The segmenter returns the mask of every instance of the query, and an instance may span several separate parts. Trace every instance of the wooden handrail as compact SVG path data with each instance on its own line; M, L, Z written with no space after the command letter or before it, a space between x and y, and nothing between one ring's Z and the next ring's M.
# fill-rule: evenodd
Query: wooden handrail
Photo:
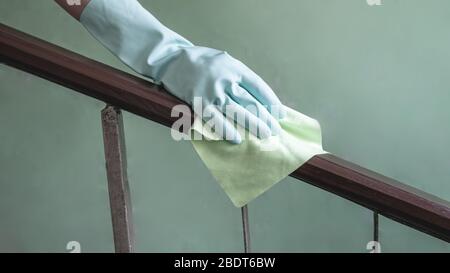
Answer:
M140 78L95 61L4 25L0 23L0 60L11 66L41 77L141 116L170 127L177 118L171 118L171 110L173 106L184 103L169 94L162 88ZM356 165L330 154L314 157L291 174L291 176L347 199L401 223L446 241L450 243L450 203L446 201Z

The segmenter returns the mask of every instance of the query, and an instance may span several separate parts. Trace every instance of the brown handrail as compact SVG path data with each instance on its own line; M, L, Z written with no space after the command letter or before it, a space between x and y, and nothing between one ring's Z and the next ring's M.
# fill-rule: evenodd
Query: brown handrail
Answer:
M142 79L31 36L4 25L0 23L0 60L9 65L59 84L141 116L167 126L171 126L176 119L170 116L172 106L184 103L165 92L162 88ZM446 241L450 243L450 203L437 197L428 194L389 178L363 168L330 154L316 156L292 173L291 176L347 199L401 223Z

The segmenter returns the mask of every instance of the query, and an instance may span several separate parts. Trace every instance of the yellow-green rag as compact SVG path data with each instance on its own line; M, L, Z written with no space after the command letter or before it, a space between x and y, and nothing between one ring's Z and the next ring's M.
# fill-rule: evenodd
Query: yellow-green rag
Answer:
M193 146L202 160L236 207L242 207L269 189L302 165L315 155L326 153L322 148L322 141L320 125L317 121L286 106L287 117L279 121L283 131L278 135L261 140L239 127L240 134L246 136L242 143L237 145L221 140L210 131L206 130L200 117L195 119L192 130L203 135L205 139L192 141Z

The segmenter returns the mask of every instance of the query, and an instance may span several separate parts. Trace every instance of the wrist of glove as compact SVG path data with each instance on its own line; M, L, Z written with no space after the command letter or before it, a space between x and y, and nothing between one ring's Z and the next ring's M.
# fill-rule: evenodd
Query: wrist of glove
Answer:
M196 46L181 36L164 26L135 0L91 0L81 15L80 21L87 28L90 33L114 54L135 71L152 79L157 83L163 84L168 91L192 106L194 99L200 100L204 109L208 109L209 117L214 119L215 127L220 128L227 140L233 143L240 143L243 139L234 126L235 122L260 138L265 138L278 134L281 129L277 120L284 117L283 107L275 94L267 84L249 68L225 52L209 48ZM203 113L195 113L204 117Z

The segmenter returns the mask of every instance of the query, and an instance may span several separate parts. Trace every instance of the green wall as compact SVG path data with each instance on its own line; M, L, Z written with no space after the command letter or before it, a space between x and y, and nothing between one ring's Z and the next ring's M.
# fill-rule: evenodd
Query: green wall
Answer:
M325 148L332 153L446 199L450 200L449 148L450 128L450 69L449 0L385 0L382 6L368 6L365 0L227 0L147 0L140 2L164 23L197 44L224 49L250 66L272 86L285 104L319 120L323 128ZM1 64L0 78L0 252L64 252L67 241L79 241L84 252L113 251L112 236L101 133L100 112L105 104ZM242 250L240 211L234 208L197 156L189 142L178 143L171 140L169 129L125 112L124 117L130 179L137 233L137 251L159 252L186 251L225 251L238 252ZM340 198L290 178L286 179L249 205L251 233L254 251L333 252L366 252L366 243L371 240L371 212ZM128 70L51 1L22 0L18 1L0 0L0 22L14 27L110 65ZM381 217L380 233L383 252L416 251L450 252L448 244Z

